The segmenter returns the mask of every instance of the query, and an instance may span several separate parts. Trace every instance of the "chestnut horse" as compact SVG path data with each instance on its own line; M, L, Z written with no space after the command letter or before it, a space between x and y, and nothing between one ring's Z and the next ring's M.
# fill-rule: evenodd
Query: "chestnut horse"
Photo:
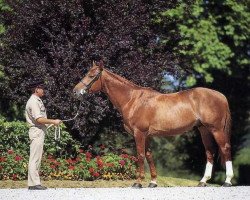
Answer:
M145 156L150 168L151 180L149 187L157 187L156 179L157 175L151 152L149 148L149 141L152 136L171 136L183 133L190 130L196 126L200 131L206 154L207 162L204 175L198 186L206 186L206 182L211 178L214 156L216 148L214 146L214 138L218 145L221 157L226 166L226 179L223 186L231 186L231 180L233 176L233 171L231 157L230 132L230 124L231 120L229 108L227 100L225 96L218 92L207 88L195 88L175 93L165 94L160 93L149 88L141 87L116 74L113 73L104 68L101 61L97 66L93 61L93 65L86 75L74 88L73 92L78 97L86 93L92 93L100 91L104 92L123 117L124 126L127 132L133 135L135 139L138 157L139 173L137 181L131 186L137 188L142 188L141 182L144 177L144 162Z

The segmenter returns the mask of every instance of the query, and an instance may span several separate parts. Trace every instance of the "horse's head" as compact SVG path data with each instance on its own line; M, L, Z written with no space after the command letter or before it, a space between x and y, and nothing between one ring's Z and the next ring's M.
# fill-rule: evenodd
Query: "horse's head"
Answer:
M76 95L78 97L87 93L92 93L97 92L101 90L101 82L100 78L103 70L103 63L101 60L98 65L93 61L93 65L87 73L82 79L74 88L73 91L75 96Z

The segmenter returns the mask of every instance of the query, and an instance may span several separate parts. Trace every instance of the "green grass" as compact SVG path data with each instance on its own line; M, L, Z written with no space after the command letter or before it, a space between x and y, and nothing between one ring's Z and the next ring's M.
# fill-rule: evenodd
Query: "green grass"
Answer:
M61 180L63 181L57 180L52 180L50 181L42 181L42 184L50 188L99 188L124 187L129 187L136 181L134 180L123 180L125 181L120 180L104 181L106 180L86 181L77 181ZM158 176L157 183L158 181L158 187L165 187L184 186L197 186L198 182L198 181L184 179L169 177ZM0 181L0 187L1 189L6 188L27 188L27 180L23 181L15 181L7 180L5 181ZM147 175L145 180L142 183L143 187L147 187L148 183L149 185L150 179L148 175Z

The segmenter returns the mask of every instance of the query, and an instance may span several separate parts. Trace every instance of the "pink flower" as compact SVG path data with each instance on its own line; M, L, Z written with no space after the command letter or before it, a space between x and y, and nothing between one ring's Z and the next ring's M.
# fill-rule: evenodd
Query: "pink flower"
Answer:
M124 160L120 160L119 163L122 167L125 165L125 161Z
M13 154L15 152L12 150L8 150L8 154Z
M19 161L22 160L22 157L17 155L15 157L15 161Z

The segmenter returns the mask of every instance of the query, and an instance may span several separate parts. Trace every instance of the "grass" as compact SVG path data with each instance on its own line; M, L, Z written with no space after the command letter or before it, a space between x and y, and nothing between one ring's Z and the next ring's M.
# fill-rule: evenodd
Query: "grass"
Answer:
M104 188L121 187L121 188L125 187L129 187L136 181L134 180L123 180L125 181L120 180L104 181L106 180L86 181L82 181L56 180L52 180L50 181L42 181L42 184L50 188ZM157 183L158 181L158 187L164 187L185 186L197 186L198 182L199 181L196 181L184 179L169 177L158 176ZM27 188L27 180L23 181L17 181L7 180L5 181L0 181L0 187L1 189L6 188ZM142 183L143 187L147 187L148 183L149 185L150 179L148 175L147 175L145 180Z

